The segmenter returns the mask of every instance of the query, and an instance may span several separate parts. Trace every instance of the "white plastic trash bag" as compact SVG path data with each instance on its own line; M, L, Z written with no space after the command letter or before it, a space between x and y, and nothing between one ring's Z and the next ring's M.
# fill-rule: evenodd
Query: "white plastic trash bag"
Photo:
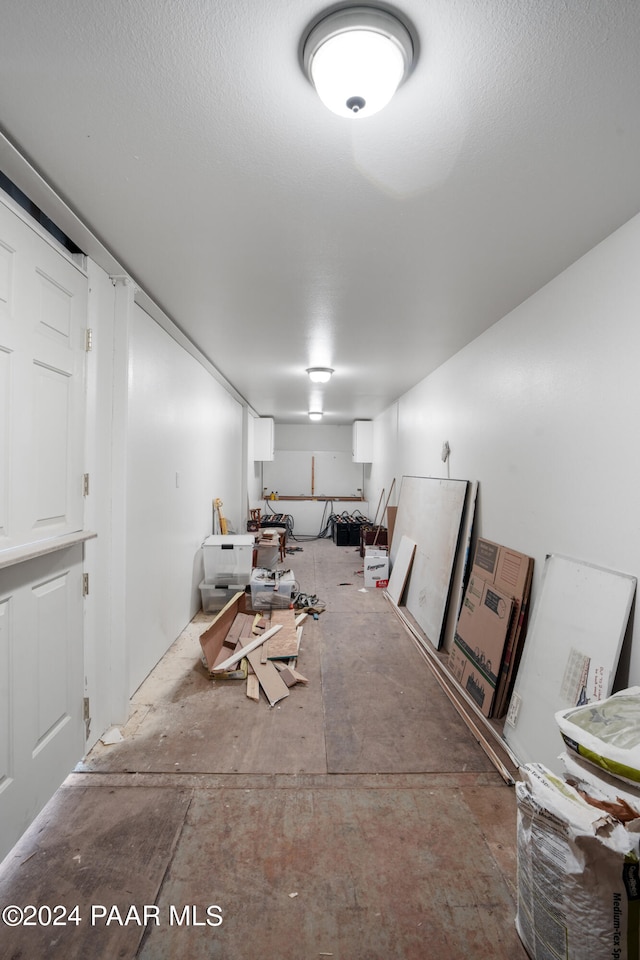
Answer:
M558 712L555 716L563 739L568 749L574 751L583 758L609 774L640 787L640 687L635 686L621 691L605 699Z
M520 770L522 780L516 783L518 809L517 826L518 884L517 930L530 957L538 960L637 960L640 949L640 819L625 825L585 801L574 788L540 764L528 764Z

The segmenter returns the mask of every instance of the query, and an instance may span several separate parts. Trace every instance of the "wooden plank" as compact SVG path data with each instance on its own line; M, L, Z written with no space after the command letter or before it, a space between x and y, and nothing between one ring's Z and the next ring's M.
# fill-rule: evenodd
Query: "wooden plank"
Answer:
M216 616L206 631L200 635L199 640L205 660L209 669L211 669L217 658L219 652L222 647L239 611L239 605L244 596L243 592L236 593L220 612Z
M296 678L298 682L305 684L309 684L309 680L304 676L294 667L290 667L293 674Z
M284 663L275 660L274 665L278 670L280 676L284 681L288 688L294 686L298 681L290 667Z
M266 647L268 659L287 659L297 656L299 644L294 611L288 610L272 610L270 622L272 626L278 624L282 627L278 634L270 639Z
M247 697L255 701L259 701L259 683L257 675L253 672L248 674L247 679L246 693Z
M254 650L246 654L250 664L258 678L260 686L264 692L267 699L271 706L278 702L289 695L289 691L285 683L272 663L268 662L265 664L261 664L259 651Z
M235 652L222 663L215 668L215 672L228 669L263 643L281 629L281 625L277 624L272 627L264 634L257 637L240 650ZM213 669L211 672L214 673Z
M230 627L223 641L224 646L235 649L238 641L243 634L243 630L245 629L247 614L238 613Z

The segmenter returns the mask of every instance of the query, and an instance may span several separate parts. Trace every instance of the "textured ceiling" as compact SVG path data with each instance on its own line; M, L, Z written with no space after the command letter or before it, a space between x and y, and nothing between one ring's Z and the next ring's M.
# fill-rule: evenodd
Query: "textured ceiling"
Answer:
M104 5L78 0L4 0L0 41L0 124L1 130L140 285L259 413L287 422L306 422L306 410L321 404L327 424L371 417L640 210L640 4L633 0L403 0L401 10L418 34L420 47L416 70L383 113L351 123L325 110L299 68L299 43L306 26L324 9L316 0L112 0ZM310 365L332 365L336 376L314 396L304 371ZM0 167L20 185L28 179L0 148Z

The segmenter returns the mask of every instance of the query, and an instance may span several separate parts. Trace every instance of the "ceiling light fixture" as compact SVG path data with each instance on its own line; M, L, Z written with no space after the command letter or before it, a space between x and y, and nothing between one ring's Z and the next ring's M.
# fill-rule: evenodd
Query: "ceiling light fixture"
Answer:
M323 413L319 411L310 411L308 414L309 418L314 421L318 421L322 419Z
M332 111L341 116L355 118L371 116L386 106L411 70L414 60L414 45L408 29L397 17L383 10L362 6L339 10L326 16L311 29L304 42L302 56L304 69L323 103Z
M324 383L328 382L334 371L332 368L324 367L311 367L306 370L312 382Z

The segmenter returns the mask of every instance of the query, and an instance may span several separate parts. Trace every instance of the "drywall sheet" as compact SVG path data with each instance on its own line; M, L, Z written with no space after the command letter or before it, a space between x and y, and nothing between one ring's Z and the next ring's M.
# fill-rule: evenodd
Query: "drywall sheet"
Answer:
M416 547L416 543L408 537L402 536L387 588L387 593L396 605L400 604L412 564Z
M403 476L391 550L391 563L395 561L402 537L407 536L416 542L416 549L406 591L406 608L434 647L439 649L441 642L467 489L467 481Z
M453 647L457 622L461 608L468 579L471 562L470 552L478 488L478 481L469 481L467 490L459 544L456 556L451 583L450 598L443 632L442 647L450 653Z
M636 585L634 577L558 555L546 558L540 594L535 605L504 728L504 737L520 763L541 762L558 774L563 770L558 758L564 747L554 716L556 711L608 696L611 691Z

